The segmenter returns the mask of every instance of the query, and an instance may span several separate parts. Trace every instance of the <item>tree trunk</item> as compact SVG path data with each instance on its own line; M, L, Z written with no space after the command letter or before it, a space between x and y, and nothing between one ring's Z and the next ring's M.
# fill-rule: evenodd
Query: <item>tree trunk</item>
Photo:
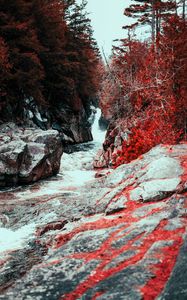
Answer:
M182 0L183 10L182 11L182 15L183 19L185 19L185 15L186 3L185 2L187 1L183 0Z
M152 0L152 26L151 24L152 30L152 40L154 44L155 41L155 9L154 0Z

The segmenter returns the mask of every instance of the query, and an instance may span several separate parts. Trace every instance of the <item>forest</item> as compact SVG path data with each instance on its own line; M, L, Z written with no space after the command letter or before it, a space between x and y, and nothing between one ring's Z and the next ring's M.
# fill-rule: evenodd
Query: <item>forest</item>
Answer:
M0 118L1 122L13 120L21 124L27 119L27 112L32 110L32 106L37 106L41 114L46 117L47 113L53 116L55 110L61 105L67 106L71 109L76 112L80 111L82 105L87 109L90 105L91 101L95 94L97 89L97 84L96 67L99 57L99 53L96 42L93 37L90 22L85 9L86 1L82 1L80 5L74 0L64 0L60 1L56 0L0 0Z
M99 102L104 118L113 126L118 123L123 129L129 133L127 139L123 141L122 149L114 153L112 158L113 164L117 166L122 163L129 162L159 143L175 143L187 138L187 42L186 5L185 0L171 0L167 1L159 0L132 1L131 5L124 10L124 15L134 19L133 24L124 26L124 38L119 41L118 46L114 46L112 54L109 60L103 61L94 38L89 15L86 11L87 2L83 0L80 5L74 0L28 0L0 0L0 94L0 123L13 120L19 124L23 124L28 117L28 111L32 111L32 107L36 105L42 117L52 120L58 117L56 113L61 105L71 110L76 114L83 106L88 112L92 102ZM150 35L143 40L138 39L137 29L144 26L149 27Z

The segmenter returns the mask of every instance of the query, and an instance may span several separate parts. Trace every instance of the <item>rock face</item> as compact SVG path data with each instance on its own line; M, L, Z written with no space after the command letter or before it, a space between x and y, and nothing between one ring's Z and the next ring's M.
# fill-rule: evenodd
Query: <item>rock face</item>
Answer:
M127 140L130 132L127 125L124 120L122 121L118 120L119 123L117 124L111 122L110 126L109 126L107 131L106 138L103 145L103 149L98 152L96 156L93 164L95 168L103 168L108 167L112 165L112 155L123 148L122 147L123 141Z
M56 129L60 132L62 140L65 144L83 143L84 142L92 141L93 139L91 131L91 125L88 120L88 115L83 107L81 106L77 112L72 111L69 107L62 107L58 109L59 110L54 112L54 117L55 121L52 125L52 128Z
M186 260L187 228L187 143L174 146L158 146L130 164L120 166L109 174L92 181L82 188L67 187L66 189L62 188L57 179L34 185L23 191L19 190L0 193L0 212L6 222L6 230L10 229L18 233L24 227L29 225L32 229L32 236L26 240L26 245L4 254L1 259L0 286L0 299L19 300L34 299L38 300L81 299L96 299L133 300L142 299L149 300L154 299L183 300L187 299L187 285L186 281L187 267ZM52 186L55 191L52 195L49 191Z
M29 128L20 128L12 123L8 123L1 126L0 131L0 187L31 183L58 173L60 165L60 161L62 153L62 146L57 131L53 130L44 131L39 129Z
M51 129L51 128L58 131L60 135L62 141L64 145L82 143L86 142L94 140L93 139L91 131L91 127L92 125L90 119L94 114L96 108L89 103L84 105L80 99L76 99L72 98L72 103L68 103L65 101L55 105L49 108L44 110L39 109L36 103L32 100L27 99L27 108L23 112L22 118L18 120L22 127L24 126L38 128L44 130ZM11 113L10 111L9 115L5 116L5 120L9 121ZM14 115L10 120L18 121L13 119ZM0 124L2 124L3 120L0 120Z

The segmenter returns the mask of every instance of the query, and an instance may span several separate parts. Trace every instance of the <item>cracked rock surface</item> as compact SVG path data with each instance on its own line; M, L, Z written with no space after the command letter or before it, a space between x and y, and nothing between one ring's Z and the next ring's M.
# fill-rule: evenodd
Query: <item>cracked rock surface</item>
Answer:
M0 211L1 219L6 229L20 232L21 228L31 228L31 235L26 229L25 238L26 242L20 247L11 251L4 251L3 255L0 260L0 299L15 300L44 300L71 300L75 299L90 300L94 299L101 300L107 299L122 300L152 299L169 300L187 299L187 265L186 261L187 237L187 142L174 146L157 146L137 160L122 166L99 178L93 180L81 187L73 187L65 188L58 183L58 177L31 186L10 191L4 191L0 193ZM49 194L48 189L53 184L54 192Z

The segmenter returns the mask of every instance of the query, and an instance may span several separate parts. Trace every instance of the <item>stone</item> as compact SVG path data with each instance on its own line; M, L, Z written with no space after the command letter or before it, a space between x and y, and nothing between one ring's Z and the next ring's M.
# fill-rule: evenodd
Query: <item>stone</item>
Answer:
M105 211L106 215L112 214L113 213L118 212L126 208L126 207L125 203L127 202L127 198L126 197L122 195L122 196L118 198L114 201L110 202L108 206Z
M97 172L96 171L95 178L99 178L107 176L109 173L110 175L110 170L109 169L105 169Z
M178 186L180 182L180 178L170 178L165 180L159 179L153 180L146 182L141 183L138 187L131 191L130 195L131 199L135 201L139 201L139 200L144 202L151 201L157 201L167 197L177 190L177 186Z
M141 177L141 180L144 181L154 179L161 179L177 177L181 175L182 175L183 171L180 165L179 161L176 160L176 159L166 156L162 156L164 157L160 157L153 161L148 165L147 170L144 176Z
M187 272L187 257L186 253L187 249L187 239L185 236L185 240L183 246L182 246L175 265L171 275L166 285L166 286L161 294L157 299L160 300L166 300L175 299L186 300L187 298L187 288L186 284Z
M32 234L28 234L28 226L26 233L26 240L16 249L1 253L0 266L0 299L18 299L22 300L39 299L55 300L60 299L112 299L117 300L158 299L187 299L186 269L186 251L187 247L186 240L187 230L186 226L187 196L185 188L187 163L186 148L184 144L174 146L158 146L131 163L119 167L102 177L93 179L82 186L64 188L62 176L51 178L23 188L17 188L10 191L3 190L0 194L0 216L1 226L7 226L1 231L20 232L26 224L33 225ZM45 157L45 153L52 154L51 147L49 152L45 147L39 148L35 146L35 139L30 143L30 148L35 154L36 161L26 166L32 173L37 166L38 157Z
M47 177L57 174L59 170L60 166L60 162L62 154L62 147L60 139L57 131L52 130L46 131L31 128L25 129L14 126L11 124L3 129L1 135L4 131L4 141L3 145L0 145L0 186L11 186L19 184L28 183L34 182ZM6 138L8 133L11 137L11 141L9 138Z
M89 114L85 110L82 103L75 102L74 105L74 109L78 104L77 110L73 111L71 107L67 104L67 105L62 104L60 107L53 109L54 119L59 120L53 124L53 128L59 129L57 130L59 131L63 145L70 144L82 143L86 142L94 140L93 139L91 131L91 125L88 120L89 120Z

